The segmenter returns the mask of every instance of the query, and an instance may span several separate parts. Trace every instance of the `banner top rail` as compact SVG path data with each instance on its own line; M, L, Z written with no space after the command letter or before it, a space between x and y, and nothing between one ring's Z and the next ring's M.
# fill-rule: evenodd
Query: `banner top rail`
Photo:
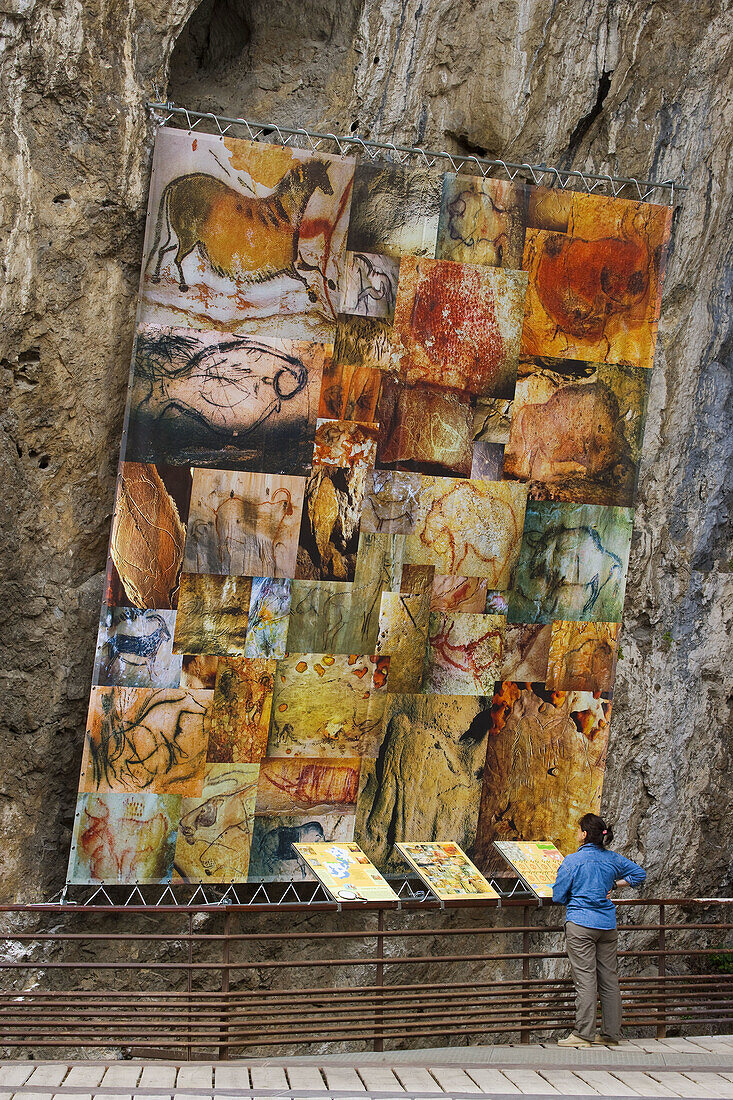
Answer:
M640 180L635 177L613 176L526 162L516 162L442 150L435 150L363 138L357 135L339 135L300 128L293 128L271 122L258 122L180 107L169 101L146 101L146 107L154 116L158 125L165 125L172 121L184 125L191 133L208 122L219 136L224 137L235 127L242 127L250 140L261 141L275 136L282 145L304 146L323 153L323 143L332 143L339 154L348 154L358 150L373 160L386 153L396 163L406 164L415 158L432 168L438 160L447 160L456 172L473 166L484 177L501 168L511 180L523 175L531 177L533 184L570 189L576 183L591 194L605 187L617 198L626 187L635 190L640 201L646 201L656 189L669 191L669 205L674 205L674 191L686 191L689 187L674 180Z

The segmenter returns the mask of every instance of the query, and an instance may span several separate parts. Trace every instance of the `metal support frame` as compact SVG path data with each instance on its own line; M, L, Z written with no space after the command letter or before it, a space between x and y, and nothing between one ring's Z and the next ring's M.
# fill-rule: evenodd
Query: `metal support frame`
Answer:
M403 165L415 162L431 168L440 160L447 161L455 172L473 172L485 177L503 171L509 180L519 179L562 189L581 189L590 193L607 189L615 198L628 188L639 201L647 201L658 188L666 192L669 203L674 208L675 193L688 190L686 184L673 180L642 180L628 176L614 176L522 162L515 162L417 147L363 138L355 135L339 135L300 128L296 129L271 122L260 123L242 118L223 116L176 106L172 101L149 101L145 103L158 125L176 124L192 132L196 130L206 132L206 125L223 139L234 129L243 130L248 140L268 142L275 140L280 144L345 155L359 154L372 160L382 158Z
M165 909L183 905L188 907L229 906L244 909L285 909L309 907L315 911L322 909L362 908L363 902L343 902L334 900L320 882L310 879L300 882L280 883L276 882L219 884L181 884L118 886L107 885L85 886L68 883L49 900L35 903L40 906L88 907ZM443 908L445 904L427 885L414 875L388 879L399 900L391 906L399 910L405 906L416 907ZM498 907L503 899L534 898L519 879L508 877L504 879L492 877L489 881L499 896ZM481 899L467 898L473 904L485 904Z

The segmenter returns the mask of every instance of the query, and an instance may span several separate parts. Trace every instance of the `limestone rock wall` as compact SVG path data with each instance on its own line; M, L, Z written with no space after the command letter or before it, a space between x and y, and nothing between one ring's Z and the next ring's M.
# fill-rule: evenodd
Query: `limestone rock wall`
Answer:
M59 887L63 881L79 766L129 364L153 127L143 103L158 90L186 106L403 142L612 173L683 179L690 187L676 216L654 375L619 666L605 804L626 853L647 863L653 891L693 894L730 893L733 826L729 637L733 606L730 541L732 197L731 188L733 25L725 0L343 0L267 0L4 0L0 0L0 131L1 381L0 662L1 738L0 873L3 897L32 900Z

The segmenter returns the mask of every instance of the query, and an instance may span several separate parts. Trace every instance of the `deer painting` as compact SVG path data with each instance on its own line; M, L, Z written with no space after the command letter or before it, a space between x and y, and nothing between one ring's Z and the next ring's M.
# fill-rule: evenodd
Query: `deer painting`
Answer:
M256 284L281 276L287 276L303 284L312 303L318 299L302 272L319 269L304 261L299 253L299 233L306 206L317 188L325 195L333 195L333 190L325 162L314 159L290 169L267 197L247 197L215 177L204 173L194 173L177 177L167 184L162 193L152 248L148 257L148 265L156 257L151 280L158 284L163 260L168 253L174 252L173 262L178 272L180 292L189 290L182 268L183 261L196 249L217 275L242 283ZM329 288L335 289L335 284L328 279Z

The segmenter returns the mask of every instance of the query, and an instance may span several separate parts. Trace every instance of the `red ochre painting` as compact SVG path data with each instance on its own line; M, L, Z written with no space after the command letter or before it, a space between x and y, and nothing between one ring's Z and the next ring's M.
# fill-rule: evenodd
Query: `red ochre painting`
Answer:
M663 206L294 149L161 127L155 145L130 389L99 630L88 646L94 668L68 874L70 884L297 882L309 876L292 849L295 842L356 841L385 873L406 872L394 844L452 839L485 868L494 839L552 839L563 851L574 846L574 817L599 805L607 753L622 611L671 213Z

